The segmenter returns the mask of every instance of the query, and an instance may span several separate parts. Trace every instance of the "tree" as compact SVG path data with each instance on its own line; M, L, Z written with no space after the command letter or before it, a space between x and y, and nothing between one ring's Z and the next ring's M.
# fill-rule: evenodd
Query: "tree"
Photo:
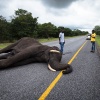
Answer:
M26 11L27 10L19 9L16 11L15 10L15 15L11 22L12 26L12 34L15 39L17 39L28 36L34 36L34 32L38 23L37 24L37 19L39 18L33 18L31 13Z
M2 16L0 16L0 41L2 41L7 40L10 33L9 32L9 24L6 19Z
M57 30L56 26L55 26L49 22L50 23L39 24L38 27L38 36L42 38L45 37L43 38L48 38L49 40L49 37L54 37L56 34L56 30L57 32L56 28Z
M72 36L72 30L68 28L65 28L64 30L65 36Z
M78 29L74 29L72 32L73 36L85 35L87 33L85 32L84 31L84 35L82 31Z
M94 29L95 30L97 35L100 35L100 25L96 25Z

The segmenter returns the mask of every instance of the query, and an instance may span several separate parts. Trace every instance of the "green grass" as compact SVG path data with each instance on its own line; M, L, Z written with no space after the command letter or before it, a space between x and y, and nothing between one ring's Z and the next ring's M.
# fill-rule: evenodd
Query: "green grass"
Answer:
M51 38L47 39L49 38L45 39L39 39L38 41L42 43L45 42L55 41L58 40L59 42L59 37L57 38ZM73 38L71 37L65 37L65 39L68 38Z
M100 46L100 36L97 36L96 39L97 44Z
M41 43L47 42L54 41L58 40L59 42L59 38L48 38L50 39L47 38L45 39L39 39L37 40ZM0 49L1 49L9 45L10 44L12 43L0 43ZM73 38L71 37L64 37L67 38Z
M55 41L59 39L57 38L50 38L48 39L39 39L39 42L44 43L42 42L46 42Z
M46 42L55 41L59 39L57 38L51 38L47 39L38 39L38 41L42 43ZM10 44L12 43L0 43L0 49L4 48Z
M1 49L9 45L10 44L12 43L0 43L0 49Z

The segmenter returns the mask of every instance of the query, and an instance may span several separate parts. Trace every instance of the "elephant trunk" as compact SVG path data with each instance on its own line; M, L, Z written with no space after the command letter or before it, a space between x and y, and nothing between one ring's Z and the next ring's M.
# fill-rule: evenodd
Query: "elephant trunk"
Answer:
M52 71L59 71L64 70L62 72L63 74L67 74L71 72L72 72L72 66L68 64L62 64L58 62L60 61L55 61L52 59L51 59L48 64L48 68Z

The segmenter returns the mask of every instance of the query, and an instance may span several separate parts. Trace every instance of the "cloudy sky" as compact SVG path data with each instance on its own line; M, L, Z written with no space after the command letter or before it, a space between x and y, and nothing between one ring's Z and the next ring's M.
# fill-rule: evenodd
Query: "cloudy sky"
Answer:
M31 12L33 17L39 17L38 20L38 22L42 24L45 23L50 22L56 26L62 26L67 27L73 29L78 29L91 32L91 31L96 25L100 25L100 0L0 0L0 14L8 20L12 19L11 18L11 16L13 16L15 12L15 10L21 9L28 10L26 11Z

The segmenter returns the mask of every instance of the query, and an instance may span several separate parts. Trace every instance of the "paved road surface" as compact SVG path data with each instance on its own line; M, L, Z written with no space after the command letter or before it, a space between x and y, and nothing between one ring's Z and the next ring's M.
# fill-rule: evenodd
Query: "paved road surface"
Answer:
M49 94L46 98L46 100L100 100L100 59L97 52L93 53L90 52L91 44L89 40L87 40L87 42L79 53L75 58L71 64L73 67L73 72L67 75L63 75L60 79L56 84ZM4 70L0 70L0 100L38 100L39 98L48 87L55 78L60 72L52 72L47 68L47 64L41 63L34 63L36 64L31 64L23 66ZM76 52L86 40L85 38L87 37L83 36L82 37L78 37L74 38L66 39L66 43L64 49L64 51L65 55L63 55L62 62L67 64ZM52 42L44 43L44 44L52 46L55 45L59 47L58 41L56 41Z

